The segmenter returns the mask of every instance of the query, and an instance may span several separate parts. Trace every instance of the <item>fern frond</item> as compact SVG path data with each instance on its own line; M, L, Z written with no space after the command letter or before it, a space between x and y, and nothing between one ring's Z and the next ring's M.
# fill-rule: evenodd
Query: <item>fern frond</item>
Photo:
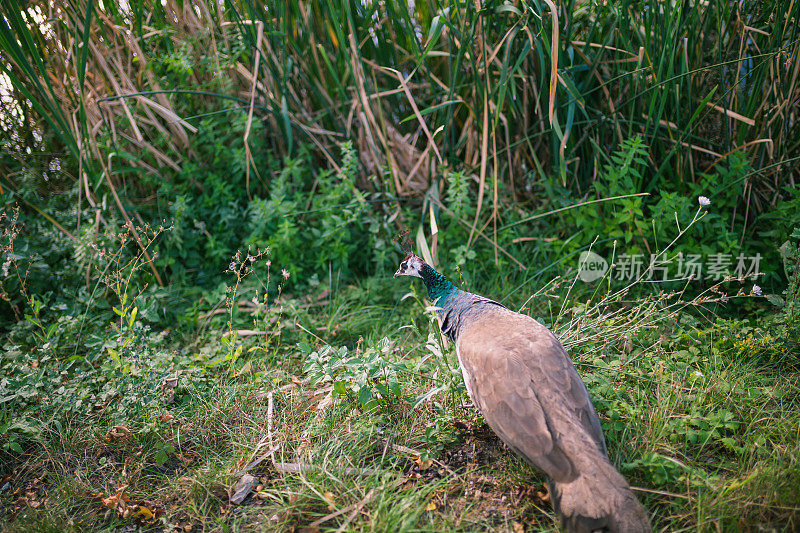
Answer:
M639 190L642 178L641 169L647 166L647 160L648 148L640 134L623 141L614 153L610 157L610 162L604 166L603 173L609 186L619 185L628 190Z
M455 215L460 217L468 205L469 198L468 195L469 191L468 180L463 172L451 172L445 175L445 179L447 183L447 204L449 208Z

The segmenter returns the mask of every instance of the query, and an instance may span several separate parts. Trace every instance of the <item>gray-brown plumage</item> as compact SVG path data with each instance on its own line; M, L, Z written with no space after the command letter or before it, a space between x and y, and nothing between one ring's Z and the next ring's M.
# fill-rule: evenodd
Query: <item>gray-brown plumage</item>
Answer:
M503 442L529 463L546 474L553 504L565 528L571 532L607 531L625 533L647 532L651 530L646 511L633 494L627 482L609 461L601 427L585 386L561 343L548 329L530 317L514 312L491 300L460 290L419 258L409 254L395 274L422 277L431 298L438 306L442 331L454 341L465 383L470 397L487 422Z

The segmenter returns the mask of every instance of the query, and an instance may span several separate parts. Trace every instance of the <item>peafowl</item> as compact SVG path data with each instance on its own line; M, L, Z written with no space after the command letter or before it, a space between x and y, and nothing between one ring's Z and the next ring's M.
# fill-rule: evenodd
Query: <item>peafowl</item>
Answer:
M459 289L419 257L409 253L401 263L394 276L414 276L423 279L430 297L438 308L441 331L455 343L460 366L469 396L488 424L508 447L546 475L553 505L567 531L581 533L599 531L626 533L650 532L651 528L646 510L634 495L625 479L609 461L601 426L585 386L563 346L548 328L528 316L514 312L494 301Z

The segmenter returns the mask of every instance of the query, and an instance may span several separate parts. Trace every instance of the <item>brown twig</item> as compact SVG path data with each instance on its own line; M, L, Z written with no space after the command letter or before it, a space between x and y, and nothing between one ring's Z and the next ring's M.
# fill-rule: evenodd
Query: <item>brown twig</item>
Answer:
M354 503L327 515L309 524L310 529L311 528L317 527L326 522L340 515L362 507L368 503L374 495L374 489L372 489L365 498L358 502Z
M369 501L371 501L375 494L375 489L371 489L362 501L358 503L354 509L350 513L347 518L337 530L337 533L344 531L345 529L353 519Z

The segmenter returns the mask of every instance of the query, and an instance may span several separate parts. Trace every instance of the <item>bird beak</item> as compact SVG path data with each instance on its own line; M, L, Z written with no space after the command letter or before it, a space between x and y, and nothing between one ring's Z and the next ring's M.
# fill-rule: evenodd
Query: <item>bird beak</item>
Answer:
M400 269L398 269L395 273L393 277L396 278L402 275L402 273Z

